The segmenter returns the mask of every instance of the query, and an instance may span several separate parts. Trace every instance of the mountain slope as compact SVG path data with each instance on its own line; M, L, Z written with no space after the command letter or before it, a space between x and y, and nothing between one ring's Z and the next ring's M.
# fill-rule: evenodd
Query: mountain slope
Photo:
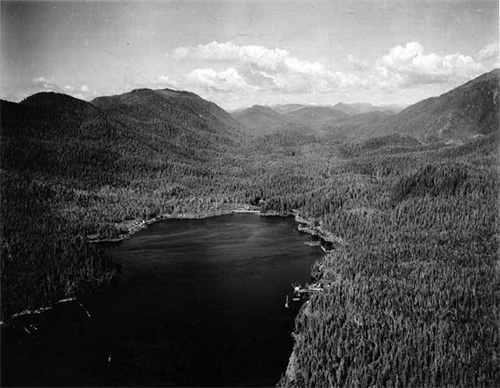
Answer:
M252 134L260 134L289 125L292 121L280 114L270 108L263 106L255 105L242 111L233 113L233 117L246 127L250 129Z
M333 104L333 108L341 111L350 115L353 115L361 113L361 111L348 104L347 104L340 102L334 105Z
M478 134L487 135L499 129L499 70L497 69L477 78L440 96L427 99L419 102L390 117L377 125L368 132L371 137L381 135L396 133L408 135L426 141L464 140Z
M378 105L380 106L373 105L369 103L350 103L349 106L357 110L361 113L365 113L379 111L384 111L392 113L396 113L401 111L406 107L402 106L393 104L389 105Z
M300 104L276 104L278 105L273 105L269 106L271 109L278 113L283 114L289 113L307 106L308 105Z
M367 131L372 127L378 123L384 122L389 117L392 115L389 111L371 111L369 112L361 113L352 115L340 121L336 120L333 120L325 125L325 129L331 134L348 140L356 140L364 137Z
M52 93L39 93L30 97L19 103L1 101L2 120L1 125L2 140L1 145L1 156L2 168L7 170L38 174L54 177L79 180L85 175L87 184L109 183L115 180L113 171L115 162L119 156L115 143L117 132L101 111L90 103L66 95Z
M215 104L205 100L193 93L176 91L168 89L159 90L137 89L127 93L115 96L99 97L90 102L98 107L112 120L122 125L141 131L143 135L148 136L155 135L175 143L190 146L202 146L215 147L219 144L231 142L232 138L239 132L240 125L226 112Z
M19 103L0 101L1 116L0 225L2 230L1 255L2 317L28 308L37 308L64 297L71 296L109 283L117 269L99 249L86 243L86 238L114 238L128 231L133 220L152 218L160 214L176 212L196 195L200 197L212 195L215 180L227 179L231 146L237 144L241 127L230 115L216 105L189 92L138 90L118 96L100 98L91 103L58 93L38 93ZM200 206L210 207L211 196L208 201L196 202Z
M349 118L349 114L333 108L332 107L314 106L306 106L299 109L288 113L284 115L287 118L305 125L315 127L320 127L330 122L335 121L343 121Z

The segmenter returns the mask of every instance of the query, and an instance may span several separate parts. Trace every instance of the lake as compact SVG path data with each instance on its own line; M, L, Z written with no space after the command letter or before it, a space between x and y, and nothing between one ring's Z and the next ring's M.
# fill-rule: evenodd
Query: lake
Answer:
M112 290L82 301L92 316L90 334L78 334L82 342L62 351L51 341L49 352L62 360L52 362L48 359L38 366L45 373L42 382L57 385L73 385L77 380L84 385L111 386L197 386L274 386L286 369L293 344L291 336L294 326L294 319L302 302L292 302L292 282L310 282L310 267L323 255L318 246L308 246L312 236L299 233L293 217L265 217L249 214L237 214L196 220L169 220L156 223L120 243L104 246L110 255L122 265L122 272ZM288 293L290 308L285 308L285 298ZM57 337L68 346L61 332ZM74 333L84 333L81 328L75 328Z

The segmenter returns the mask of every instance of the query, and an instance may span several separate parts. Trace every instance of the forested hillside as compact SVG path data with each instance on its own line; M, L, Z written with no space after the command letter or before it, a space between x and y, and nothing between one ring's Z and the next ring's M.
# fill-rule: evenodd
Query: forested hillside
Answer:
M233 117L250 130L249 134L258 135L271 132L270 131L282 128L291 127L296 124L293 120L289 120L284 116L267 107L255 105L247 109L233 113Z
M323 287L303 307L296 321L294 351L280 385L293 387L328 386L496 386L500 380L499 343L500 275L498 265L498 71L485 75L439 97L421 102L396 115L380 112L351 115L332 108L283 107L283 116L301 123L298 127L268 130L255 137L221 108L189 92L140 89L122 95L99 98L89 103L56 93L40 93L18 104L1 101L2 320L26 308L43 307L62 297L73 296L111 285L118 269L105 253L88 241L103 238L115 238L127 232L130 225L161 216L218 214L241 204L259 205L263 211L273 210L285 214L297 208L303 216L331 237L333 249L313 268L313 277Z
M304 107L285 114L284 116L289 119L309 126L316 127L321 127L328 123L333 121L337 122L341 121L348 120L350 115L341 110L336 109L332 107L314 106L306 106Z
M473 136L487 135L498 130L499 126L499 103L500 99L499 70L496 69L440 96L427 99L411 106L396 115L381 122L372 129L367 131L369 136L396 133L406 134L427 141L465 140Z

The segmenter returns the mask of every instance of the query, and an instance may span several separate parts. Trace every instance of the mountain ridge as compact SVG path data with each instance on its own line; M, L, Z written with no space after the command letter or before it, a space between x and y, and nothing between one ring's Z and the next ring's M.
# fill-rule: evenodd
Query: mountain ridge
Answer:
M238 121L246 127L250 129L252 134L257 135L265 133L271 130L275 130L296 124L294 121L275 111L268 107L260 105L256 105L241 111L233 112L232 116Z
M495 69L463 84L439 96L424 99L379 123L371 130L366 133L365 137L371 137L393 133L397 133L409 135L424 141L464 140L478 134L486 135L498 129L499 125L499 81L500 69Z

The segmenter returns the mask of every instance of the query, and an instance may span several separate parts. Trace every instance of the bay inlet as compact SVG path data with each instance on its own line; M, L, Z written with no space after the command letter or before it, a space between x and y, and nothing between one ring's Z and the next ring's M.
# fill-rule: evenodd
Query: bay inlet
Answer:
M121 243L106 245L106 249L122 267L122 272L114 289L103 297L85 302L92 313L100 337L98 357L107 364L94 379L102 385L117 385L258 386L274 385L286 368L293 344L291 334L301 302L291 302L288 309L284 307L286 295L292 295L292 282L309 282L311 265L323 255L318 246L310 246L311 236L298 233L293 217L261 217L245 213L197 220L170 220L154 224Z

